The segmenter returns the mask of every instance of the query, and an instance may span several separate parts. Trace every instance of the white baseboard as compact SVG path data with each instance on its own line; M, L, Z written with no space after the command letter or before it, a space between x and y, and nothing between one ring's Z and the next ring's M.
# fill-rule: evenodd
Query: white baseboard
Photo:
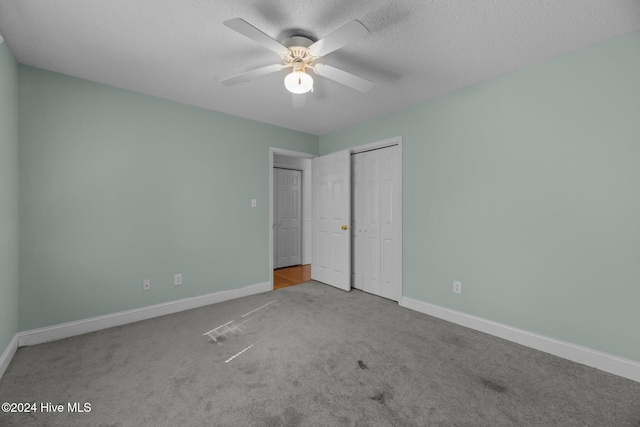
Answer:
M17 333L17 343L19 347L33 345L74 336L109 328L187 310L272 290L270 282L264 282L237 289L218 292L195 297L182 299L150 306L115 313L51 326Z
M4 351L0 357L0 379L3 375L14 356L18 347L18 335L16 334Z
M465 327L479 331L575 362L635 381L640 382L640 362L627 359L585 347L530 332L460 312L403 296L400 302L401 306L457 324Z

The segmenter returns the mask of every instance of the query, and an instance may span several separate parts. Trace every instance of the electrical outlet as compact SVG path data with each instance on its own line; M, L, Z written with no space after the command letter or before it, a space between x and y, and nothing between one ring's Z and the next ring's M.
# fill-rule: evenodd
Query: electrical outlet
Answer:
M251 199L251 207L253 208L257 207L257 200L255 199Z
M182 274L175 274L174 277L174 285L177 286L182 285L183 281L182 276Z
M459 294L461 294L461 291L462 283L458 281L454 281L453 284L453 292Z
M150 291L151 287L151 281L150 279L146 279L144 280L143 281L143 286L142 290L145 291Z

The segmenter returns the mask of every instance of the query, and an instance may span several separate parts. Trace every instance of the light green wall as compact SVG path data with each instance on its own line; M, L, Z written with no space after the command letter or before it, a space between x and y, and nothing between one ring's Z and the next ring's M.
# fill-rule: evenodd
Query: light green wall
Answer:
M268 213L269 145L317 154L319 137L189 106L25 66L19 66L21 215L20 232L20 331L269 281ZM184 283L180 288L173 285L173 274L182 272ZM148 278L152 280L152 291L142 293L142 280ZM249 207L252 197L258 200L258 208Z
M6 44L2 43L0 47L0 354L2 354L17 332L18 312L18 77L17 66Z
M320 137L321 154L399 135L403 137L403 276L405 296L628 358L640 361L640 341L638 337L640 289L640 57L640 32L637 31L555 59L362 124ZM463 281L463 295L452 293L452 281Z
M404 295L414 298L639 361L640 343L637 339L640 263L640 167L640 84L640 32L634 32L591 47L320 138L321 154L399 135L403 136L404 224ZM317 137L188 106L19 65L20 158L20 331L268 281L268 146L318 153ZM0 278L0 350L15 334L17 296L16 216L17 190L16 67L5 46L0 46L0 232L10 238L0 241ZM463 295L451 293L452 280L463 281ZM184 286L172 285L173 273L184 273ZM153 291L141 293L142 279L151 278ZM258 209L249 208L249 199L258 198Z

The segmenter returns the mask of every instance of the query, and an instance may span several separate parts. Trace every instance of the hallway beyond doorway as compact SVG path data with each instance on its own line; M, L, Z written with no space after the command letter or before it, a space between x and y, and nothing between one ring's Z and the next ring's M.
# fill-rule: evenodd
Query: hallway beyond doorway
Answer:
M274 270L273 282L274 284L273 289L275 290L303 283L311 280L311 263L306 265L301 265L282 268Z

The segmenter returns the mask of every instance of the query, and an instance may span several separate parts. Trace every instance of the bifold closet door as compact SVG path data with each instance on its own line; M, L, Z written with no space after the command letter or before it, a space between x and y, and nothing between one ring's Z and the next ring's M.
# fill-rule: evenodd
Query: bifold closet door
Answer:
M355 249L354 256L356 271L353 282L355 288L362 282L362 290L397 301L400 297L401 291L397 272L400 267L399 250L399 229L398 222L400 210L399 188L400 184L398 150L396 146L355 154L354 165L356 185L354 189L360 194L354 197L355 214L354 219L354 235ZM360 170L362 176L357 176Z
M376 150L363 153L363 218L362 222L363 238L363 290L376 295L380 295L380 278L381 270L380 266L381 246L381 236L380 213L381 208L380 199L381 179L380 150Z
M353 288L363 290L362 261L362 250L363 246L362 242L363 238L362 225L363 193L362 189L363 169L363 153L351 154L352 186L352 197L351 201L352 211L352 225L351 229L352 247L351 259L352 271L352 277L351 284Z
M401 294L401 285L398 279L398 270L401 265L399 245L400 236L399 217L401 211L400 184L401 180L399 166L398 146L394 146L380 150L380 239L381 243L380 264L380 296L394 300L399 301Z

